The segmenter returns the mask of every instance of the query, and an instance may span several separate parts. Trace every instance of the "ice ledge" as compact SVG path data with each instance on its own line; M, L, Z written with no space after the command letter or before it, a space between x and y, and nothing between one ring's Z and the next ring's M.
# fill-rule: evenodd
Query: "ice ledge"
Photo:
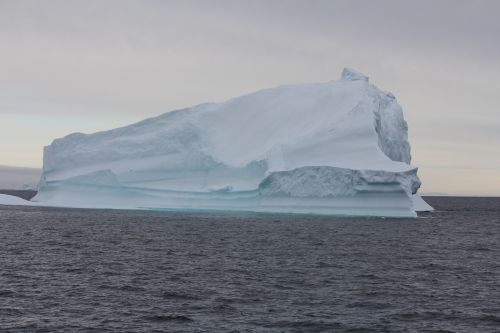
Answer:
M33 205L33 203L29 201L16 196L8 195L4 194L0 194L0 205L7 205L22 206L26 206Z
M369 80L368 76L365 75L360 72L357 71L349 68L344 68L341 75L341 81L357 81L359 80L368 82Z

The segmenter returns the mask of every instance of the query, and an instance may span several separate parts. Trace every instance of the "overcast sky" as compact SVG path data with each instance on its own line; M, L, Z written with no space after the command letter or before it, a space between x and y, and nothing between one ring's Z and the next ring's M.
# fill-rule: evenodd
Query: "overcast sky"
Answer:
M256 90L281 84L327 81L338 78L343 67L351 67L363 71L381 89L392 91L402 106L408 123L414 165L418 166L424 192L445 192L453 194L500 195L500 1L421 1L360 1L308 0L298 1L248 0L244 1L76 0L0 0L0 164L37 167L42 166L42 148L54 139L76 131L88 133L124 125L171 110L209 101L219 101Z

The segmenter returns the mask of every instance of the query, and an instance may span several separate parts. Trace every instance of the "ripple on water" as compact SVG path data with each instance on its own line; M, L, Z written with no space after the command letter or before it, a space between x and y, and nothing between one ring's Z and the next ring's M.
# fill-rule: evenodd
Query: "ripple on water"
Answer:
M500 199L427 198L439 211L418 219L379 219L259 214L192 213L66 209L0 206L0 332L371 332L497 332L500 325L500 241Z

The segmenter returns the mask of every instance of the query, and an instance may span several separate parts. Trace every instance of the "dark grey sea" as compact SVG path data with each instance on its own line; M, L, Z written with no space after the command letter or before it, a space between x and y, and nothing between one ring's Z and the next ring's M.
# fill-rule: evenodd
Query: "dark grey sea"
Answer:
M0 206L0 332L468 332L500 332L500 198L466 198L430 197L426 199L438 210L415 219L350 218L294 215L95 210Z

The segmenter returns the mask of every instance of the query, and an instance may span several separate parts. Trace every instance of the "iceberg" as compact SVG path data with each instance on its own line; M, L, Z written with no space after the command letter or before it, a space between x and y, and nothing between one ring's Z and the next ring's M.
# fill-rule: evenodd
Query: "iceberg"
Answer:
M416 194L421 183L417 175L417 168L412 166L407 124L402 111L393 94L377 89L363 73L345 68L339 81L311 84L287 85L259 91L219 103L208 103L170 112L128 126L92 134L75 133L55 140L44 149L43 170L37 196L31 200L40 205L75 207L140 209L220 210L400 217L416 217L416 211L432 209Z
M35 205L34 204L34 203L16 196L4 194L0 194L0 204L3 205L25 206Z

